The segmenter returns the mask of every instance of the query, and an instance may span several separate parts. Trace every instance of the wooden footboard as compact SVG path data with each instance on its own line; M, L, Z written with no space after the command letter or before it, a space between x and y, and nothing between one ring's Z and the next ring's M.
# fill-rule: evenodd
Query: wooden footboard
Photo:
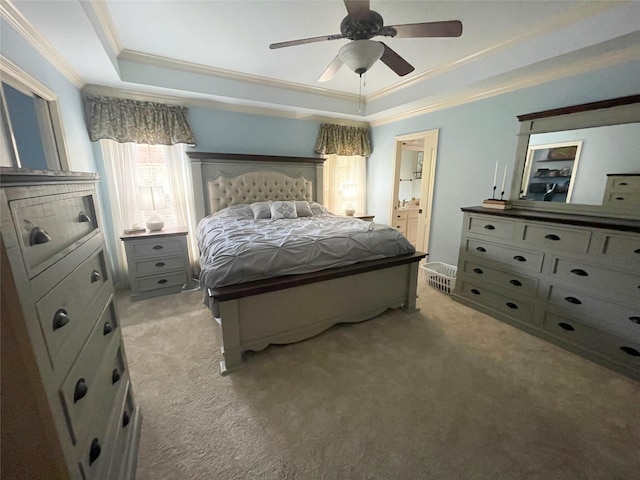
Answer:
M367 262L306 274L289 276L208 290L208 294L218 304L223 343L222 351L224 360L220 363L222 373L225 374L242 367L242 353L248 350L259 351L271 344L286 344L310 338L338 323L357 322L372 318L390 308L402 308L408 312L416 311L416 293L419 261L427 255L416 251L416 253Z

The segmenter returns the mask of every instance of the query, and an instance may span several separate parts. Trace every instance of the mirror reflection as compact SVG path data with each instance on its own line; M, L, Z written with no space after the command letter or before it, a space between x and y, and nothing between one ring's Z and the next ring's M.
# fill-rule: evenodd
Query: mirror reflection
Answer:
M534 134L530 136L527 157L521 183L520 200L555 202L590 205L603 205L607 180L607 175L640 173L640 122L563 131Z
M417 207L419 204L421 189L422 172L424 151L424 139L420 139L403 143L401 157L400 176L398 194L398 204L400 207L411 206Z

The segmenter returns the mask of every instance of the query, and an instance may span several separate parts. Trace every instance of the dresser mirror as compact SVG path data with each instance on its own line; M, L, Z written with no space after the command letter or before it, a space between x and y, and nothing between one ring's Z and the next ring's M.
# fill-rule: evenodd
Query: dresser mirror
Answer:
M515 169L511 187L511 200L514 207L518 208L565 213L571 213L625 217L638 217L635 209L624 208L605 201L607 181L613 175L640 175L640 95L626 97L517 116L520 123Z

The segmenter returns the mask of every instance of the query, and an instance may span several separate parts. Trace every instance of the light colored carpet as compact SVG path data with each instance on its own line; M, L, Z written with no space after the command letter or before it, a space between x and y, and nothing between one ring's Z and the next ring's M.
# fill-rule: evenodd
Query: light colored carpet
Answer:
M201 302L202 292L192 292L132 303L120 294L118 304L135 397L143 412L137 480L245 479L633 479L640 470L640 384L457 303L448 296L421 284L418 302L421 311L415 314L393 311L359 324L339 325L310 340L245 355L247 367L226 377L219 375L220 339L218 328Z

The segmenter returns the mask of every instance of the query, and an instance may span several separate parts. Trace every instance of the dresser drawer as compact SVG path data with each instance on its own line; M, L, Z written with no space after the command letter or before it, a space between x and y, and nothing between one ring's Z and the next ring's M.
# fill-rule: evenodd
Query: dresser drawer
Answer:
M640 234L628 235L606 234L601 254L614 260L621 260L625 262L640 266Z
M182 254L183 250L182 242L185 237L168 237L148 240L131 242L131 248L132 260L141 259L157 256L165 257L172 254Z
M75 192L10 201L10 206L28 278L32 278L43 270L57 261L74 248L75 244L85 240L98 232L98 228L94 198L91 192Z
M614 191L605 193L603 201L603 205L615 206L625 208L625 209L632 208L640 208L640 192L627 192Z
M575 252L586 253L588 249L591 237L591 232L587 230L571 229L552 226L542 225L524 224L523 242L543 248L550 248Z
M115 436L111 462L109 469L108 479L119 479L124 472L123 469L127 460L126 448L130 441L133 431L134 415L136 415L130 384L128 384L119 414L110 420L111 427L115 429Z
M613 190L620 192L640 192L640 176L624 176L613 176L609 177L607 184L607 188Z
M166 271L185 269L185 262L184 258L181 254L180 256L173 256L159 259L145 260L134 260L132 263L134 269L133 273L135 276L139 276L153 274L160 274Z
M468 225L467 226L467 231L493 237L511 240L513 238L515 226L514 222L501 221L501 220L489 217L479 216L470 216Z
M481 286L478 284L469 282L462 280L459 292L463 296L472 301L483 305L493 310L525 322L531 318L533 310L533 300L524 300L497 293L486 286Z
M104 401L111 402L120 379L124 374L124 362L121 351L120 338L113 326L111 330L105 328L105 324L115 325L115 311L112 303L110 303L81 352L79 357L61 386L60 394L72 440L75 444L83 439L91 423L96 421L95 414L96 406Z
M475 282L488 282L496 284L499 288L503 288L516 294L532 297L535 297L538 283L538 279L518 274L502 271L494 268L488 267L482 264L466 260L463 260L463 272L473 278Z
M36 309L41 328L47 347L49 358L54 369L60 371L66 371L69 365L73 362L90 331L112 293L112 287L108 277L108 271L104 251L99 250L81 264L46 295L36 303Z
M509 265L519 270L522 269L529 270L537 273L541 271L542 264L544 257L543 253L511 247L477 239L467 239L465 248L468 253L479 257Z
M622 335L640 342L640 324L636 323L640 318L640 303L634 308L628 305L611 302L567 288L550 284L548 292L548 303L565 316L593 326L598 329L607 331L613 334Z
M628 304L634 302L640 306L640 273L633 273L617 270L602 266L589 264L578 260L554 257L552 261L551 275L558 279L563 281L572 286L581 289L596 292L605 291L619 298L627 299Z
M178 272L171 272L164 274L150 276L137 278L135 280L135 287L136 291L141 292L156 290L164 288L183 286L187 281L187 272L183 270Z

